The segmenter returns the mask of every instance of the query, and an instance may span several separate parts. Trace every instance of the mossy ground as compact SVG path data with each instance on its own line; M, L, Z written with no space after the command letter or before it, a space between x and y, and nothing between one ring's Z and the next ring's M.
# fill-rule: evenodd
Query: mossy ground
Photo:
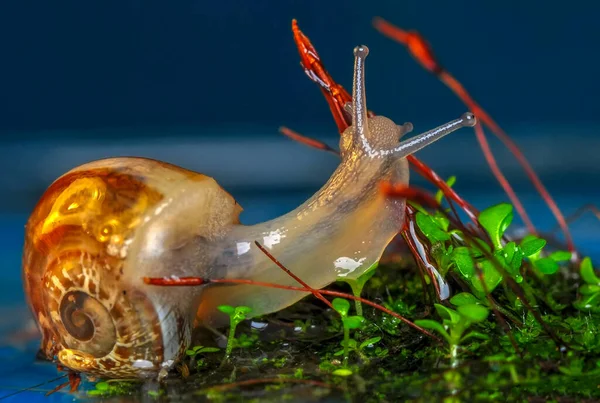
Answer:
M350 332L350 353L345 366L343 356L343 326L339 315L312 296L281 312L243 322L236 328L237 342L229 359L224 362L224 349L189 355L184 367L161 384L118 381L88 385L82 393L90 397L101 396L110 401L205 401L224 402L247 401L328 401L384 402L409 401L529 401L583 402L600 400L600 315L574 308L580 283L577 268L567 265L546 281L526 276L523 285L540 298L535 306L552 334L552 338L528 310L507 301L501 286L493 296L505 311L506 326L520 351L516 352L508 334L493 312L484 320L470 327L486 337L472 338L460 345L453 359L448 343L439 343L392 317L370 307L363 307L365 320L362 326ZM411 319L440 319L433 305L435 294L432 286L425 284L410 257L398 263L381 264L361 294ZM197 334L197 345L217 347L215 334L204 331ZM349 292L346 284L335 284L332 288ZM459 291L460 284L449 280L452 288Z

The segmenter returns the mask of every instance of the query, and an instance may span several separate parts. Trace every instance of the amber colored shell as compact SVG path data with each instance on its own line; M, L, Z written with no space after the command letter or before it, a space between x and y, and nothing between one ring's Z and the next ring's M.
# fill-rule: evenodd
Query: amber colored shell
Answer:
M28 302L42 333L42 349L49 359L56 359L76 370L113 377L136 376L145 371L154 372L163 359L164 350L160 320L152 301L141 291L125 281L124 267L136 267L131 264L125 265L128 246L150 209L179 187L192 182L209 181L212 187L219 186L209 177L168 164L153 160L138 158L117 158L97 161L78 167L59 178L49 187L35 208L27 224L23 260L23 279ZM71 350L82 352L74 357Z

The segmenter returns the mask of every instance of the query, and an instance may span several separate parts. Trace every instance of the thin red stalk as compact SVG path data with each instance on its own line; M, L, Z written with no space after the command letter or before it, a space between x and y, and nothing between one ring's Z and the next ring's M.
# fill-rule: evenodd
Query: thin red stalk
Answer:
M481 106L473 99L460 82L453 77L437 60L428 42L416 31L406 31L378 17L373 20L373 26L384 35L406 46L414 58L428 71L437 77L458 96L473 113L486 125L491 129L495 136L499 138L515 157L524 170L536 189L552 212L563 232L567 246L571 252L576 252L569 229L563 214L527 160L514 141L510 138ZM486 158L496 177L507 193L515 206L521 202L516 203L517 198L513 191L509 192L504 177L497 174L498 169L493 167L493 156L490 150L486 151L479 135L478 134L477 138ZM517 209L524 222L532 232L533 225L523 209Z
M382 182L380 185L380 191L385 195L389 197L399 197L412 200L431 208L436 209L440 207L440 205L433 196L424 190L404 184L395 184L388 182Z
M537 231L521 202L509 182L501 171L493 154L490 148L482 127L480 123L476 123L474 129L478 141L489 166L494 175L509 198L528 229L532 233L536 235Z
M416 233L414 222L415 224L414 216L416 212L412 207L407 206L406 211L408 224L406 228L402 230L401 234L407 242L417 263L430 273L429 275L434 285L435 290L439 300L442 300L441 287L438 281L441 277L434 265L429 260L427 254L427 248L421 241Z
M274 263L282 270L296 281L305 288L310 289L314 296L323 302L329 307L333 310L335 310L333 306L320 292L320 290L315 289L302 280L302 279L293 273L288 269L277 259L265 248L257 241L255 241L255 245Z
M313 293L313 289L304 287L291 286L245 279L207 279L199 277L166 277L158 278L144 277L143 280L146 284L162 286L196 286L213 283L234 284L241 284L258 286L304 292L309 293ZM352 295L347 293L328 290L319 290L319 293L357 301L373 307L398 319L417 330L441 343L441 339L395 312L388 309L383 306L364 298Z
M301 65L309 78L314 82L318 84L329 106L340 133L342 133L350 124L349 116L344 111L344 105L352 100L350 94L340 85L336 83L326 70L316 50L308 38L299 28L296 20L292 20L292 29L295 42L297 46L301 60ZM446 197L453 200L461 206L473 222L477 222L477 211L471 206L446 184L443 179L424 163L418 159L413 154L406 158L417 170L420 174L442 190ZM370 116L374 116L373 112L369 111Z
M332 153L339 156L339 152L323 142L303 135L287 127L283 126L279 128L279 132L291 139L307 146Z
M498 137L514 156L522 167L532 183L552 212L563 232L569 251L574 252L575 248L572 239L568 226L563 214L535 171L514 141L508 135L493 119L470 95L458 80L445 70L440 73L440 78L469 108L475 114L480 118L482 122L490 128L494 134Z

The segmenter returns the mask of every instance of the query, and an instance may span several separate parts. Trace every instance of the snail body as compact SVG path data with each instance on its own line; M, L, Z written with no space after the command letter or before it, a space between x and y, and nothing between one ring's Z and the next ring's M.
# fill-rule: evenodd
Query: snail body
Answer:
M48 357L75 371L107 377L151 377L171 368L182 356L190 343L192 327L202 324L217 326L226 323L227 317L215 308L222 304L250 306L253 315L261 315L283 309L304 297L307 293L245 285L209 285L197 287L157 287L143 283L143 277L170 277L235 278L290 285L298 285L253 244L258 241L311 287L321 288L341 278L357 278L379 260L384 250L403 224L405 200L387 198L377 190L379 182L409 183L408 167L405 157L458 128L475 124L474 117L470 114L400 143L399 138L410 130L410 125L399 126L385 117L367 118L364 88L364 62L369 50L363 46L355 49L353 104L349 106L354 122L340 137L341 163L324 186L301 206L282 216L260 224L245 226L238 221L242 208L214 179L170 164L143 158L115 158L96 161L76 168L57 179L47 190L35 208L27 224L23 262L23 277L28 301L42 334L42 351Z

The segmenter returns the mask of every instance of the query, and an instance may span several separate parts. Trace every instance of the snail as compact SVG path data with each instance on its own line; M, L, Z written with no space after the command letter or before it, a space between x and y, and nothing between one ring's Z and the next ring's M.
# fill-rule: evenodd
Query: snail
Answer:
M353 104L345 106L352 117L352 125L342 134L340 142L341 163L324 186L302 205L285 215L260 224L245 226L240 223L241 206L213 178L156 160L130 157L103 159L74 168L51 183L27 221L23 260L23 280L28 302L42 335L41 352L50 359L74 371L102 377L153 377L170 369L183 355L191 340L191 329L202 324L222 325L227 317L216 308L222 304L250 306L253 315L261 315L283 309L304 297L307 293L245 285L210 285L195 287L159 287L145 284L142 277L174 277L235 278L295 285L294 280L278 269L253 243L258 241L312 287L321 288L341 278L356 278L379 260L385 248L404 223L405 200L386 197L377 190L380 180L408 184L409 174L405 157L458 129L475 124L475 117L470 113L430 131L400 142L400 137L412 130L411 124L398 125L383 116L368 117L365 97L364 64L369 48L361 45L354 50Z

